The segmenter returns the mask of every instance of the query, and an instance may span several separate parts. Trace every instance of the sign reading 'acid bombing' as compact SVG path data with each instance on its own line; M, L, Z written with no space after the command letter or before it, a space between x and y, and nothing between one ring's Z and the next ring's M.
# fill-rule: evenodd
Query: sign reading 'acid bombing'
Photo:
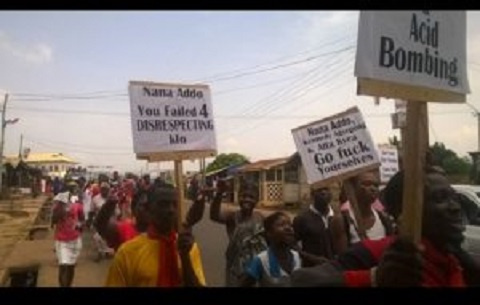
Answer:
M209 86L205 85L187 85L144 82L130 82L129 89L131 112L131 119L134 149L136 154L189 151L216 151L216 141Z
M296 128L292 132L297 149L300 155L306 171L308 183L313 184L320 182L325 182L330 179L340 180L355 175L361 171L371 168L375 168L379 166L379 160L376 148L367 129L362 116L358 108L354 107L343 112L316 122Z
M469 86L466 70L466 11L422 11L361 11L360 16L357 51L355 69L355 76L362 79L375 80L392 83L463 95L469 93ZM416 97L421 100L440 101L451 101L448 95L435 95L430 90L429 95L417 96L421 93L411 93L410 98ZM403 89L384 92L387 97L406 98L401 94L406 94ZM373 94L363 87L361 82L359 93Z

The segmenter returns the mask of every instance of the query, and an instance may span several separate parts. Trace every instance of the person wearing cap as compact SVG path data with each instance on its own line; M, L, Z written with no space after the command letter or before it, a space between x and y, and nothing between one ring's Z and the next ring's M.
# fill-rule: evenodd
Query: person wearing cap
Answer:
M73 281L76 262L82 248L82 238L81 234L83 225L85 218L83 211L82 204L77 200L72 200L69 192L58 193L54 198L54 206L52 216L52 222L55 226L55 232L54 236L55 244L55 251L59 266L58 280L61 287L71 287Z

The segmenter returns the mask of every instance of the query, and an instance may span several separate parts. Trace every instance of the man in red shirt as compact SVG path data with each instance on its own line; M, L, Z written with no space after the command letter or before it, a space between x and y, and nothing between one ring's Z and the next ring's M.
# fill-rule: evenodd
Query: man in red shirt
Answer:
M54 200L55 204L53 210L52 221L55 226L55 232L54 236L55 242L55 251L57 256L59 267L59 283L61 287L71 287L74 276L75 265L82 247L82 238L81 234L83 223L85 220L82 205L78 200L71 200L71 198L79 198L73 196L68 192L58 193Z

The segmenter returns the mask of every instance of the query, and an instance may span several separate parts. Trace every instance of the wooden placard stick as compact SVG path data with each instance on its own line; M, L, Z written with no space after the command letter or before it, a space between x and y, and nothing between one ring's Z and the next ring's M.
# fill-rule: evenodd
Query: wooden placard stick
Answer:
M405 145L404 166L404 181L402 211L400 227L400 234L417 243L421 241L421 234L424 190L424 171L426 160L426 150L428 146L428 120L427 103L419 101L407 101L407 123L405 129L406 138L402 140Z
M340 198L337 199L339 200L331 200L330 205L333 211L333 213L335 216L339 216L341 213L340 204L341 206ZM338 180L331 184L331 186L334 185L336 186L338 190L338 193L340 196L342 185L340 180Z
M359 209L358 204L356 197L353 183L352 178L347 178L349 179L344 180L344 184L343 184L346 194L347 197L354 215L355 220L357 225L357 229L359 236L360 239L363 240L367 238L366 233L364 222Z
M177 210L178 214L178 220L177 225L178 225L177 229L179 230L182 226L182 225L184 218L184 210L185 212L184 203L184 192L183 177L182 160L175 160L174 163L175 181L177 188L177 198L178 206Z

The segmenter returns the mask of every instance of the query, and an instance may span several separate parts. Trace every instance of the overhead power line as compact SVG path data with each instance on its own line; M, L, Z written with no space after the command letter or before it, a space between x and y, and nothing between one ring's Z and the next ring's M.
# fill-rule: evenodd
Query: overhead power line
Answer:
M51 149L60 150L64 151L68 153L75 153L88 154L100 156L101 155L132 155L136 154L132 151L133 152L102 152L76 148L72 149L71 147L66 147L62 145L56 145L38 141L34 141L30 139L29 138L28 142L38 145L46 147Z
M71 110L47 108L18 107L8 107L14 110L19 110L31 112L52 113L56 113L69 114L73 115L80 114L96 115L107 116L111 115L118 116L130 116L130 113L110 112L91 111L75 110ZM265 115L252 115L224 114L226 115L218 114L213 118L228 119L256 119L265 118ZM309 117L311 116L293 115L268 115L267 119L277 119L300 118ZM468 111L463 111L459 112L445 112L429 113L436 115L458 114L462 114L469 113ZM385 116L389 116L391 114L385 114Z
M281 57L277 59L249 67L246 67L225 72L223 72L208 76L195 78L194 82L207 81L212 79L221 78L235 74L241 73L249 71L274 64L278 64L288 59L292 59L301 55L315 52L319 50L324 50L326 47L331 46L339 42L347 40L349 38L354 38L350 43L354 43L355 38L349 34L337 39L330 41L326 42L312 49Z
M296 65L306 63L320 58L324 56L341 53L349 50L354 48L354 46L350 46L337 50L328 52L314 56L309 57L305 59L295 61L270 67L248 72L239 73L235 75L204 80L203 82L216 82L230 80L239 78L252 75L271 71Z

